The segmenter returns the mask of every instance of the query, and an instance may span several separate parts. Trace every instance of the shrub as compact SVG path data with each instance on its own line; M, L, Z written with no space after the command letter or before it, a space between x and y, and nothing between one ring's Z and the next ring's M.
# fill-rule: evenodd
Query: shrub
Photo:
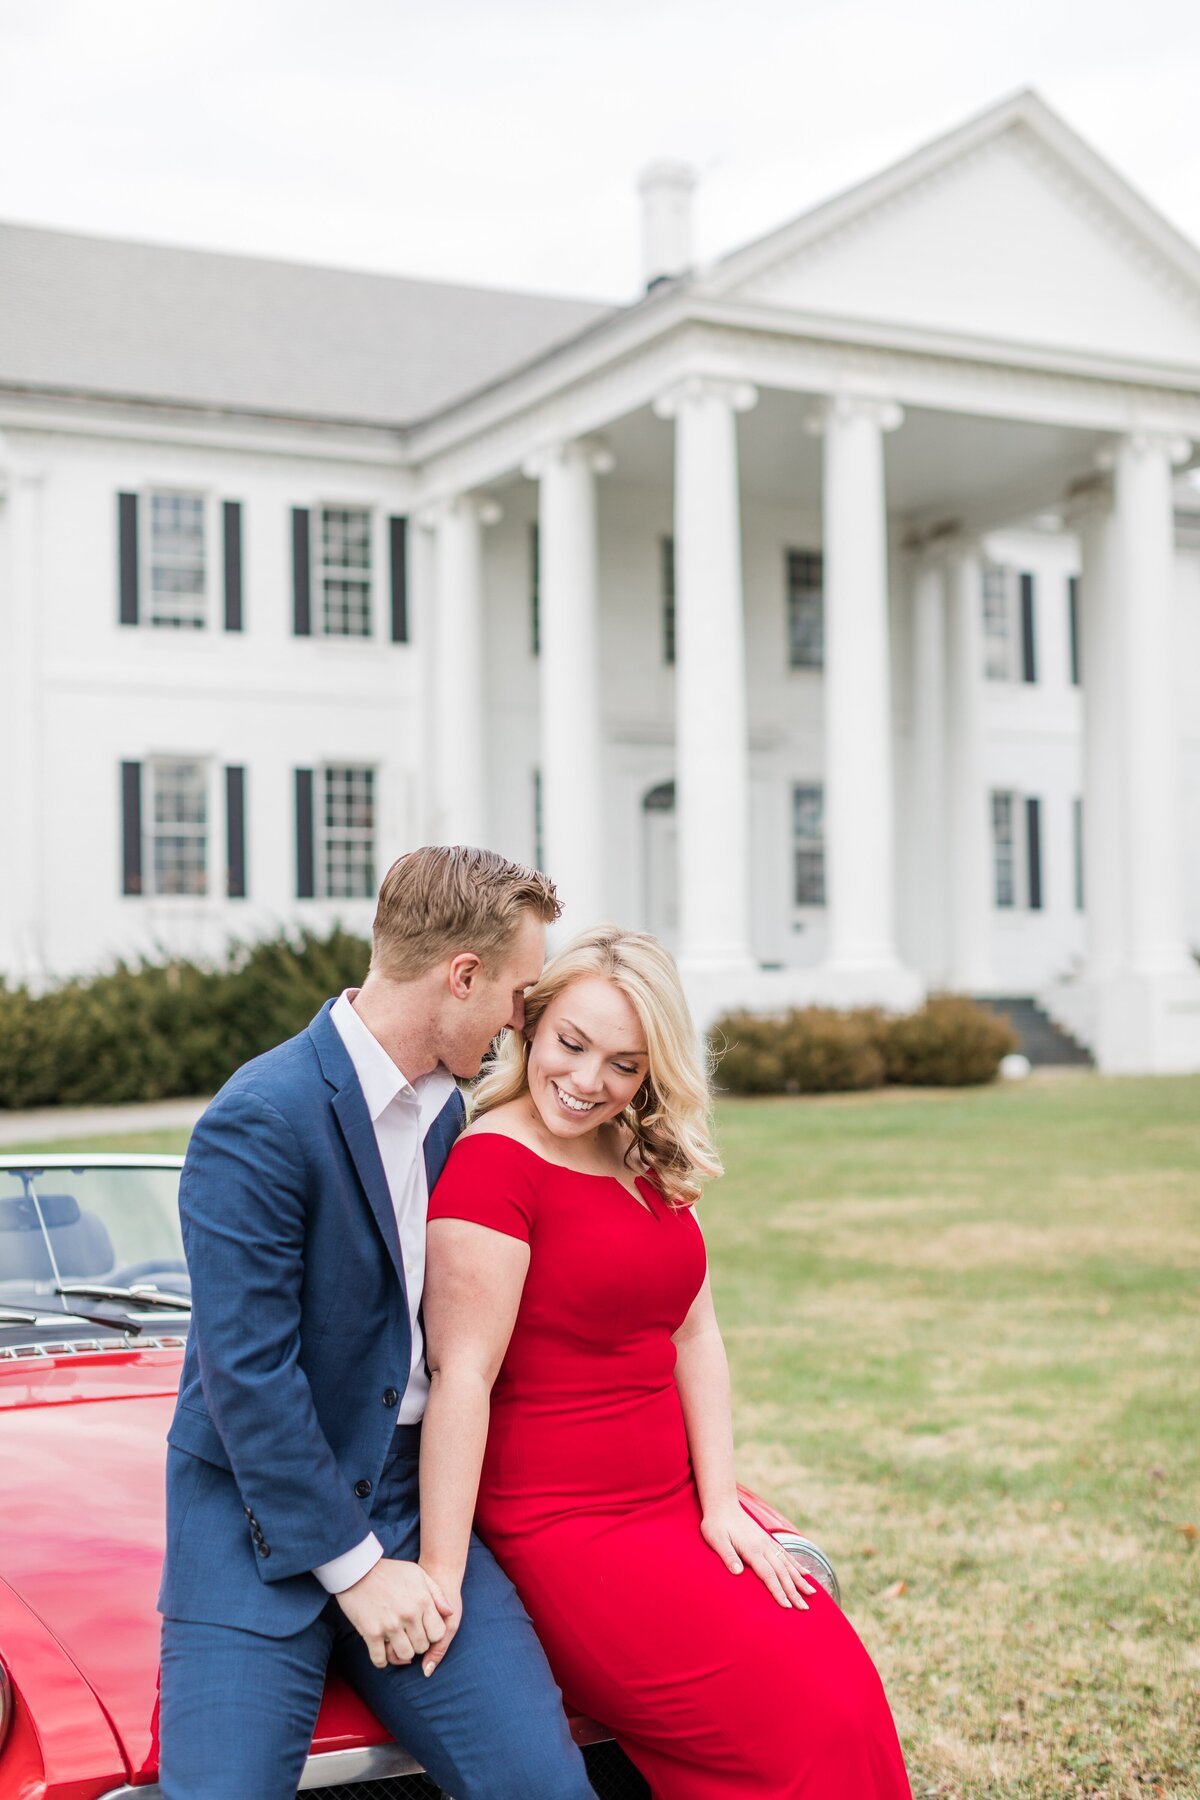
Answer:
M995 1078L1002 1057L1018 1048L1019 1041L1011 1023L959 995L932 996L918 1012L891 1021L883 1043L889 1081L909 1085L960 1086L987 1083Z
M738 1094L768 1094L786 1092L783 1053L783 1023L782 1019L739 1011L722 1016L714 1025L711 1035L717 1060L716 1080L720 1088Z
M303 1029L327 997L362 980L369 958L369 942L337 927L324 937L305 931L248 945L232 944L224 964L210 968L191 961L124 963L90 979L75 978L39 994L0 981L0 1109L60 1104L102 1104L214 1092L239 1065Z
M880 1086L886 1077L884 1059L878 1044L874 1015L811 1007L770 1018L741 1012L728 1015L719 1021L714 1034L728 1046L720 1056L717 1079L721 1087L736 1093L808 1093L856 1090Z
M845 1011L812 1007L766 1017L742 1011L723 1016L712 1029L718 1055L717 1086L737 1094L810 1093L870 1089L887 1081L912 1085L960 1086L988 1082L995 1077L1002 1057L1018 1045L1011 1025L963 996L933 996L917 1013L897 1017L874 1007Z

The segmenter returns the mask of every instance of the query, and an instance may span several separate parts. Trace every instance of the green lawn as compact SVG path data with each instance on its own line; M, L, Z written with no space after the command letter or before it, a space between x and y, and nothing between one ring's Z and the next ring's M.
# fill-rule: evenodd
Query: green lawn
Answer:
M1200 1521L1200 1078L1114 1081L1083 1075L966 1092L725 1103L719 1133L729 1175L704 1205L716 1288L733 1366L742 1476L791 1512L835 1557L846 1605L882 1669L910 1761L915 1793L989 1800L1200 1794L1200 1586L1194 1528Z
M961 1800L1194 1800L1200 1793L1200 1551L1194 1538L1200 1515L1200 1077L1138 1081L1071 1075L982 1090L723 1103L718 1131L729 1174L703 1205L719 1305L733 1365L741 1474L820 1540L840 1568L846 1606L880 1666L896 1711L917 1794ZM186 1133L106 1141L104 1148L179 1149Z

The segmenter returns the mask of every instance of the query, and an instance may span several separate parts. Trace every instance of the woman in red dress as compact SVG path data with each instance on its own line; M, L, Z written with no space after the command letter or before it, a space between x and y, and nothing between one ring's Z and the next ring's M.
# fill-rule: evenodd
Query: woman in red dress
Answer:
M881 1682L850 1622L738 1504L734 1474L728 1372L693 1207L704 1179L722 1173L709 1137L706 1077L674 964L654 938L606 927L584 934L555 959L526 998L524 1033L510 1033L431 1199L424 1314L432 1387L423 1429L421 1473L422 1564L456 1604L472 1521L518 1589L568 1700L610 1727L659 1800L910 1800L904 1763ZM425 1660L433 1676L449 1636Z

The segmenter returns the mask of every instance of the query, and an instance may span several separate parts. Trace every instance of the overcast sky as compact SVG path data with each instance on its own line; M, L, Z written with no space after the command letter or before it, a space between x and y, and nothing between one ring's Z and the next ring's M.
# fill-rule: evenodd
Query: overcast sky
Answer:
M0 0L0 218L141 238L537 290L625 300L639 286L636 173L655 156L681 157L698 167L697 246L703 258L730 249L898 157L1018 88L1032 86L1180 228L1200 242L1200 3L1196 0L677 0L196 0Z

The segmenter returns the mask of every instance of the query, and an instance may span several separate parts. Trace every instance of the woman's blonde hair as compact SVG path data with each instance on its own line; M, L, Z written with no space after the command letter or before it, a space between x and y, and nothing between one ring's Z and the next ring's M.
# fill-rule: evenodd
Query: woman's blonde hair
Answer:
M573 982L596 974L609 980L630 1001L644 1030L648 1056L647 1078L622 1116L634 1135L625 1159L631 1167L635 1153L655 1173L669 1202L681 1206L692 1204L702 1192L702 1180L724 1173L711 1137L708 1072L703 1047L694 1029L674 961L656 937L603 924L582 933L552 959L535 985L526 992L524 1032L505 1031L495 1058L474 1089L472 1112L477 1117L528 1092L527 1055L537 1027L549 1004Z

